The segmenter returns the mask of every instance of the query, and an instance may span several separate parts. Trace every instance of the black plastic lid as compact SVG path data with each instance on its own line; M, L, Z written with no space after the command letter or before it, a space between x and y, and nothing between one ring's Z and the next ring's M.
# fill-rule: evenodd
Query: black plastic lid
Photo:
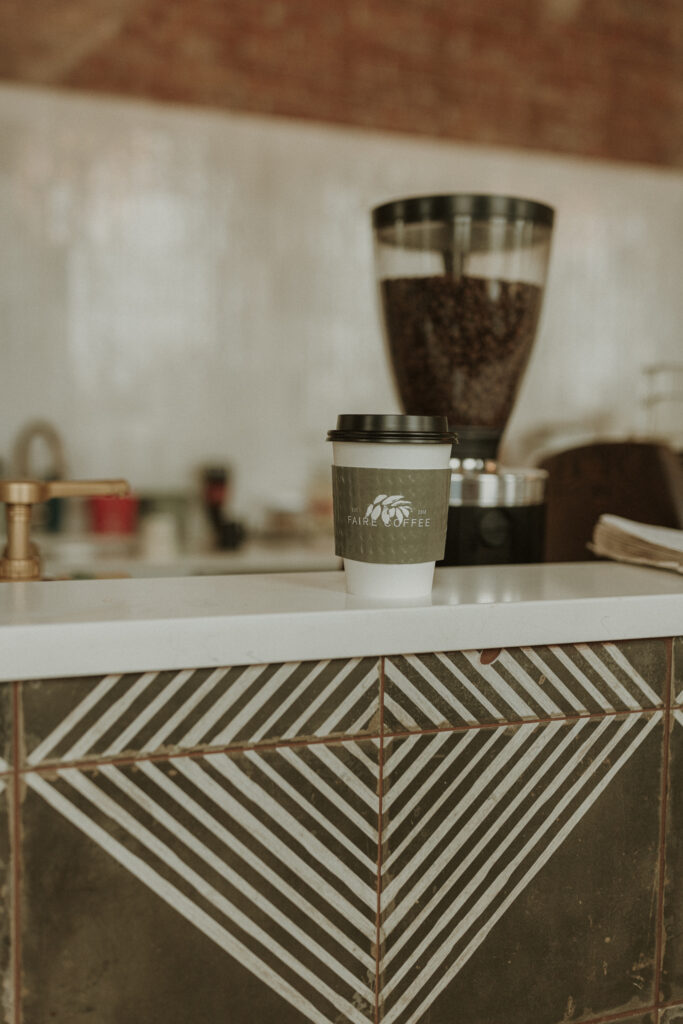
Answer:
M381 443L457 443L457 435L449 430L447 418L443 416L388 414L343 414L338 416L336 429L328 430L327 440Z
M553 208L537 201L520 198L496 195L463 194L418 196L390 201L374 208L372 212L374 228L392 227L396 222L417 223L427 221L440 222L452 220L457 216L469 216L476 220L485 221L493 217L502 217L510 221L526 220L540 225L553 226L554 216Z

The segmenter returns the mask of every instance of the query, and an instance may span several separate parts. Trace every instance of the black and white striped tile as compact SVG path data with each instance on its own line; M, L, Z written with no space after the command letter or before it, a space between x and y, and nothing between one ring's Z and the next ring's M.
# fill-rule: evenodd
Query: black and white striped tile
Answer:
M634 715L407 736L387 743L384 761L382 914L383 950L380 974L384 1024L448 1024L455 1006L468 1005L467 1019L496 1024L528 1024L529 1005L539 1009L542 996L526 997L514 1013L511 1005L489 1006L481 987L495 962L503 973L520 942L536 961L516 966L525 976L527 989L545 975L551 993L547 1016L536 1012L535 1020L561 1020L568 997L580 1001L581 992L563 994L555 976L558 968L545 945L554 929L563 928L567 947L577 940L588 947L590 938L576 931L577 922L562 918L562 900L548 901L542 874L555 871L557 852L569 853L573 885L586 901L586 912L579 915L584 929L591 913L598 919L603 896L592 882L595 865L581 858L587 821L603 814L597 851L627 872L643 861L643 877L619 879L627 895L638 884L640 901L631 922L624 921L649 957L643 972L643 1006L652 1002L654 932L649 914L656 882L659 781L657 769L661 748L663 711ZM641 824L611 820L615 805L620 815L627 801L622 776L639 762L655 769L647 783L647 803L637 807ZM623 951L618 970L630 969L643 951L615 946L598 952L607 964ZM520 939L529 926L525 907L552 904L534 925L538 932L527 944ZM501 988L515 984L513 979L495 982L499 1003ZM603 1012L621 1008L604 995ZM571 953L560 944L555 957L571 960ZM627 1006L632 990L625 981L623 1004ZM495 943L502 926L506 941Z
M0 684L0 773L8 771L12 760L12 684Z
M465 651L390 657L385 660L385 727L392 732L422 730L503 721L511 722L657 708L662 705L667 673L665 640L618 644L604 643L507 649L492 651Z
M305 662L105 676L97 678L24 683L22 695L29 767L46 762L65 762L204 747L222 748L270 741L360 734L379 727L379 660L356 658Z
M677 721L683 726L683 637L674 638L673 645L672 681L675 707L674 714Z
M11 1020L13 999L12 992L11 912L13 904L13 889L10 828L9 824L8 801L10 793L6 779L0 779L0 989L3 995L0 1012L0 1019Z
M380 740L361 737L379 726L379 671L375 658L122 676L23 684L28 757L25 847L27 910L24 938L26 970L44 978L46 949L59 949L59 962L39 991L30 987L24 1024L58 1018L84 999L83 977L94 978L86 1000L99 1008L98 1024L134 1019L171 1024L218 1015L229 1004L231 1024L277 1017L279 1024L362 1022L374 1019ZM528 1024L528 1006L548 1005L535 1019L554 1021L597 1005L606 1013L652 1001L654 933L650 920L656 865L666 651L661 641L386 658L384 687L386 738L383 765L380 1008L383 1024L452 1024L452 1006L468 1005L468 1019L489 1024ZM82 761L232 744L250 749L87 767ZM208 961L214 1013L200 983L185 985L169 1006L179 959L167 949L174 933L191 976L200 978ZM480 979L492 966L506 977L506 991L524 990L504 1006L487 1003ZM589 993L568 991L557 1003L558 979L582 976L602 961L608 968ZM587 915L599 921L617 901L626 920L599 939L585 931ZM134 985L136 949L155 945L161 953ZM102 1010L110 998L113 990L135 992L134 1008ZM102 948L103 917L131 935ZM291 740L358 733L358 741L291 745ZM157 1003L144 988L159 974ZM552 992L528 991L544 975ZM572 919L574 893L583 893L582 910ZM520 955L535 949L535 964L520 963ZM576 936L581 951L566 949L567 935ZM390 738L392 732L438 731ZM99 902L84 912L84 896ZM34 769L55 763L49 774Z
M669 785L666 824L666 857L664 919L665 938L663 967L661 980L662 998L665 1002L679 1001L683 1004L683 712L678 708L674 713L677 724L673 725L670 736L669 765Z
M162 762L141 761L132 766L102 765L95 771L69 767L57 769L54 777L31 772L25 777L32 796L44 803L81 835L81 843L72 840L45 850L43 868L53 877L81 870L91 885L107 885L86 867L93 845L139 882L148 895L140 897L140 913L154 915L159 900L186 921L186 946L203 937L226 955L225 974L236 963L296 1011L291 1019L329 1024L374 1020L377 891L378 741L368 741L248 750L240 754L210 753L198 758L182 757ZM44 908L31 903L32 933L25 936L29 960L63 924L40 918ZM96 936L98 922L93 922L93 948L90 965L76 964L72 970L98 975L105 952ZM45 1002L35 993L34 1020L49 1020L58 993L45 993ZM183 1021L201 1020L201 993L188 992ZM35 881L37 851L27 854L29 894ZM73 914L57 893L59 916ZM161 1011L146 1023L168 1019ZM253 1006L243 1020L253 1022ZM69 989L62 978L59 992ZM243 1019L233 1014L231 1024Z

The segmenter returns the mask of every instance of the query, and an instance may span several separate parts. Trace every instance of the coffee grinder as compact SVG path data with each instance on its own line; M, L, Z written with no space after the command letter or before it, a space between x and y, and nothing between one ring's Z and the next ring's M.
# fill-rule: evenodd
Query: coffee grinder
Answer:
M460 442L453 450L449 516L445 558L441 564L452 565L538 562L543 560L546 473L538 469L507 469L498 463L498 448L534 344L546 278L554 211L540 202L503 196L458 194L407 198L386 203L373 209L375 262L387 348L397 388L406 414L447 415L449 428L456 431Z

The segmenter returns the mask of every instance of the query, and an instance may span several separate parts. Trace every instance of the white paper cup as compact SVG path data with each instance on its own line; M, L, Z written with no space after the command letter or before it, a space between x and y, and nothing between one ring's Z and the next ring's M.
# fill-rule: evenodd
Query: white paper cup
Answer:
M436 560L444 555L450 479L449 465L454 439L443 417L402 416L392 415L339 416L336 430L328 432L328 439L333 441L333 483L336 553L344 559L347 592L358 596L379 599L406 599L423 597L431 592Z

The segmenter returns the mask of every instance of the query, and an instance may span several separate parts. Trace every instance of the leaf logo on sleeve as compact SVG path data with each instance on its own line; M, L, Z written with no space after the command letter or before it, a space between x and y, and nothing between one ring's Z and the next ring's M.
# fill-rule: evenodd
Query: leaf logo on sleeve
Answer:
M343 558L380 564L417 564L443 558L447 523L450 482L450 469L407 470L386 468L332 466L335 536L335 552Z
M412 509L411 503L402 495L388 495L380 494L368 505L365 516L375 523L380 517L385 526L394 525L402 525L403 521L409 517Z

